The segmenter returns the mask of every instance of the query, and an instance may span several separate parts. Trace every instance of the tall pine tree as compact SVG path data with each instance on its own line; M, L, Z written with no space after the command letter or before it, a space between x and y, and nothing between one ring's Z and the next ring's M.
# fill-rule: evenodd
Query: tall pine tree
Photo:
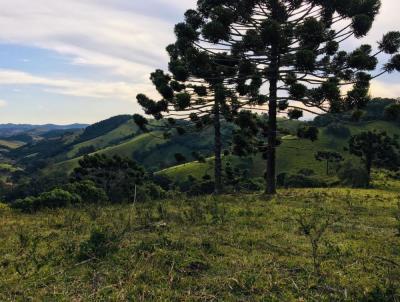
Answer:
M303 110L313 113L332 113L363 108L369 100L370 81L377 76L400 69L400 32L391 32L383 36L375 53L370 45L364 44L350 52L343 50L343 43L350 38L358 39L364 37L370 30L381 5L381 0L198 0L197 9L186 12L186 21L178 24L176 28L180 50L186 56L199 53L211 56L224 55L222 65L229 65L230 73L217 75L216 79L242 97L248 98L244 106L266 109L268 113L268 126L262 131L267 132L266 156L267 160L266 183L266 194L276 194L277 117L279 112L288 114L293 117L300 117ZM390 59L381 72L375 75L370 74L377 68L379 53L389 54ZM213 64L220 65L221 61L209 60Z

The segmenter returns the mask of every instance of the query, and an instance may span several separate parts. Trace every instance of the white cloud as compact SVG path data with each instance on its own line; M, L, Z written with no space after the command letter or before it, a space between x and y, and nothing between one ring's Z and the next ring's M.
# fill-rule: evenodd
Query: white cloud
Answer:
M134 86L124 82L97 82L85 80L76 80L57 78L49 78L37 76L28 73L10 70L0 69L0 85L17 85L21 86L26 85L35 85L43 87L44 91L52 93L89 98L97 98L112 99L116 98L130 101L134 101L138 90L150 92L147 85L139 83Z
M7 106L7 102L3 100L0 100L0 108L3 107Z
M371 94L375 97L393 98L397 98L400 97L400 84L391 84L383 82L383 81L376 80L372 82L371 87Z
M37 0L33 2L29 0L0 0L0 41L39 47L56 51L63 54L71 56L72 63L89 65L108 68L111 72L133 78L159 64L164 64L166 57L164 51L165 46L173 40L172 25L161 20L137 14L131 11L122 11L108 6L100 5L93 0L71 0L65 1L43 0Z

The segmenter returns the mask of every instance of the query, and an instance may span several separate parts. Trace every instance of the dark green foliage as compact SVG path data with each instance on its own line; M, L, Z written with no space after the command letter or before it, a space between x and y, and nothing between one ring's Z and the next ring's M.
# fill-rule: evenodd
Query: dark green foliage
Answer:
M350 129L345 126L342 125L337 123L333 123L333 124L328 125L326 129L325 128L325 133L339 138L347 138L351 136L351 132Z
M365 168L360 166L354 165L352 162L348 161L341 166L338 172L338 176L342 183L348 186L350 186L354 188L367 188L369 185L370 179L369 181L369 176Z
M107 133L117 128L121 125L127 122L128 120L132 119L132 116L128 115L119 115L103 121L94 124L86 128L83 133L79 136L78 141L84 141L92 139L98 137Z
M389 286L385 288L381 287L375 287L373 290L366 294L360 300L360 302L393 302L397 301L400 297L400 293L398 289L394 285L390 284L389 285Z
M81 160L79 162L80 167L76 168L70 177L75 181L80 181L89 180L96 184L96 186L103 189L107 194L111 202L119 202L132 201L134 197L135 187L143 184L145 180L145 171L133 161L116 156L110 158L104 155L96 154L92 156L86 156Z
M91 259L99 260L105 257L111 253L116 249L116 238L110 231L106 231L96 228L91 231L90 237L85 241L81 243L79 248L79 252L77 256L78 261L83 261Z
M196 160L200 163L206 163L206 160L204 156L200 154L196 151L195 151L191 153L193 154L192 155L195 160Z
M315 154L316 161L324 161L326 164L326 174L329 175L330 169L330 164L338 164L344 160L343 156L340 153L328 151L320 151Z
M137 188L137 192L136 201L139 202L151 202L153 201L162 199L167 197L167 192L165 191L169 189L170 188L163 189L160 185L150 182L148 182L138 187Z
M284 186L287 188L322 188L327 187L327 184L323 181L315 177L308 176L301 174L292 174L294 175L289 174L284 176ZM280 181L280 183L282 183L282 179Z
M394 54L398 52L400 47L400 32L390 32L386 34L385 34L380 43L379 44L379 49L388 54Z
M90 146L81 147L76 154L77 158L78 157L90 154L95 152L96 150L96 148L94 146L90 145Z
M300 169L298 172L298 174L306 176L312 176L316 174L314 170L312 169L307 168L302 168L304 169Z
M42 209L53 209L65 207L69 205L77 204L83 202L80 196L76 194L71 194L70 192L60 189L54 189L54 190L40 194L38 197L28 197L24 199L19 199L10 204L12 208L20 210L24 212L32 213Z
M385 119L390 120L388 121L400 122L400 103L394 103L390 105L389 105L386 107L385 108L384 115Z
M94 204L98 204L107 203L108 199L106 192L101 188L96 187L94 182L88 180L83 181L71 183L64 186L63 189L73 194L75 194L81 197L82 203Z
M175 153L174 156L177 163L180 164L187 162L187 161L186 157L183 154L179 153Z
M288 111L288 115L289 119L291 119L296 120L301 118L302 116L303 118L303 111L301 110L296 109L292 109Z
M316 141L318 138L319 131L317 127L313 126L303 126L298 129L297 134L298 137L304 139L308 139L312 141Z
M398 170L400 167L400 146L397 138L390 137L386 132L368 131L352 136L349 142L349 152L355 156L360 157L365 166L366 171L370 176L372 167L383 168L394 170Z

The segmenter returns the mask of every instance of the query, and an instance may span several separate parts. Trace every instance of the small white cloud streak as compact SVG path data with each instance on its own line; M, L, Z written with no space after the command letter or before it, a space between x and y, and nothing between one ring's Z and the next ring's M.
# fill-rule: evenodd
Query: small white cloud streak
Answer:
M0 100L0 108L7 106L7 102L3 100Z

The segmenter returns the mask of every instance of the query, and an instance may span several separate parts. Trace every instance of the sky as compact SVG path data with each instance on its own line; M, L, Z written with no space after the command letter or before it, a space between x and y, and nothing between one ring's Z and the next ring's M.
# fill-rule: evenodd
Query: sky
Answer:
M174 41L173 27L176 23L182 21L186 9L195 7L196 0L17 0L0 0L0 123L31 123L36 124L55 123L59 124L80 123L92 123L119 114L141 113L140 107L136 102L136 96L139 92L157 97L149 78L150 73L157 68L166 69L168 60L165 50L166 46ZM374 43L382 37L383 33L392 30L400 30L399 12L400 4L399 0L382 0L383 5L373 29L363 42ZM400 97L400 75L393 74L374 81L371 91L372 96L393 97ZM350 49L355 47L354 41L349 41L346 46Z

